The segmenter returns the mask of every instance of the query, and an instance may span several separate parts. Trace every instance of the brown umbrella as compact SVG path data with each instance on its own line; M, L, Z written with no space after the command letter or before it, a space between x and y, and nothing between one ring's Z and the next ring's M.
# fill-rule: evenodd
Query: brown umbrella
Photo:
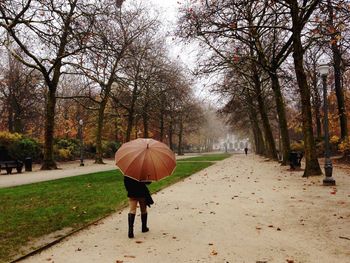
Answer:
M116 153L115 158L116 164L124 174L124 175L140 181L156 181L172 174L176 164L175 154L171 151L167 145L156 140L140 138L123 144Z

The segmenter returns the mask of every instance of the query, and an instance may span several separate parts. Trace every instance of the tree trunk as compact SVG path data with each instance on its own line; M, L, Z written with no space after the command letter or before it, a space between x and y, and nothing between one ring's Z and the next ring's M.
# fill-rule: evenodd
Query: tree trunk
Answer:
M310 92L306 76L303 65L303 57L304 51L302 46L301 37L301 30L298 19L298 14L295 9L292 13L293 27L293 55L295 70L301 98L302 117L305 152L306 165L303 176L304 177L322 174L316 153L316 147L313 134L312 122L312 118L310 98Z
M126 142L130 141L131 139L131 134L133 126L135 110L135 106L137 98L138 87L137 83L134 83L133 91L132 94L132 98L130 107L128 111L128 118L126 136ZM136 132L137 134L137 131Z
M104 164L103 159L102 139L103 128L104 124L104 113L107 102L107 98L109 97L105 97L101 102L98 112L97 126L96 135L96 148L95 163L98 164Z
M41 165L41 170L48 170L57 169L57 166L55 161L54 160L53 143L54 145L54 119L55 115L56 95L56 87L49 86L48 88L47 95L45 123L44 145L43 162L42 167Z
M283 156L282 165L287 165L288 159L289 159L290 147L290 142L286 117L284 100L282 95L278 77L276 72L270 72L269 75L272 83L272 87L274 94L276 106L278 117L279 122L279 126L282 142Z
M159 120L160 124L160 141L163 142L164 140L164 116L163 112L161 112Z
M147 113L143 113L143 124L144 128L143 137L145 138L149 138L149 124L148 126L149 120L148 115Z
M161 96L161 101L160 110L159 121L160 137L160 141L163 142L164 138L164 117L165 113L164 115L165 110L164 103L165 105L164 101L164 97L162 93Z
M129 142L131 139L131 133L133 125L134 119L134 113L132 109L130 112L129 110L127 122L126 138L126 142Z
M255 72L254 75L254 86L257 97L259 112L262 120L264 131L266 145L267 149L266 153L269 158L272 158L277 160L277 154L276 150L275 143L272 132L265 106L264 101L262 94L261 85L259 78L259 77Z
M182 140L183 142L183 127L182 118L180 117L179 129L178 138L178 155L183 155L183 145L181 144L183 144Z
M114 134L115 132L114 138L117 143L119 140L119 124L118 113L116 109L116 113L117 113L115 118L114 119Z
M265 149L262 132L259 126L259 121L257 117L258 115L254 107L253 101L250 95L248 90L247 89L246 96L249 114L249 118L252 126L254 139L256 153L260 155L266 154L265 153Z
M332 35L331 46L333 57L334 79L335 85L335 89L337 100L338 112L340 124L341 134L341 138L344 139L348 136L347 119L345 103L344 94L343 88L341 82L341 65L342 55L338 45L338 42L336 38L340 35L340 32L336 32L336 33ZM335 28L333 17L334 17L333 7L331 1L327 0L327 4L329 15L329 25L331 29Z
M12 106L11 108L9 101L8 103L8 108L7 106L8 110L8 131L12 133L14 131L13 116L13 111Z
M312 75L312 93L313 108L315 117L316 127L316 138L321 138L322 134L321 116L320 112L321 104L321 100L320 95L318 89L316 73Z
M173 117L171 117L169 125L169 146L172 151L174 151L173 142L173 132L174 134L173 125Z

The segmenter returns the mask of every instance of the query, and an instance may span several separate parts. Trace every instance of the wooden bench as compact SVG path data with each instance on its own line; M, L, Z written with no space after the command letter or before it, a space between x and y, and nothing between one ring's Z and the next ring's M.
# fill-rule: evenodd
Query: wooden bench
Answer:
M8 175L12 173L12 169L15 168L17 171L17 173L21 173L22 171L23 166L23 162L16 160L10 160L6 161L0 161L0 172L1 174L1 169L5 169Z
M7 174L11 174L12 173L12 169L15 168L17 171L17 173L21 173L22 171L23 166L23 162L18 160L14 160L9 154L7 149L3 146L0 146L0 174L2 169L6 170Z

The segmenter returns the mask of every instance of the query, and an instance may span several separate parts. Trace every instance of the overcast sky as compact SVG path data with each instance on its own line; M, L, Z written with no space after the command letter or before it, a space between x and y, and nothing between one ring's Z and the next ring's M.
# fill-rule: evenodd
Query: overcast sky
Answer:
M150 2L154 7L155 9L159 10L163 27L166 32L173 33L175 29L178 16L178 9L181 5L178 4L179 0L150 0ZM179 40L172 40L172 37L169 37L167 41L170 49L170 55L175 58L178 58L185 66L191 70L193 70L196 64L196 53L199 48L195 45L187 45L181 44ZM197 97L204 101L209 102L212 104L217 104L218 100L218 96L209 93L208 88L204 86L210 81L201 79L197 81L196 85L194 87L194 91Z

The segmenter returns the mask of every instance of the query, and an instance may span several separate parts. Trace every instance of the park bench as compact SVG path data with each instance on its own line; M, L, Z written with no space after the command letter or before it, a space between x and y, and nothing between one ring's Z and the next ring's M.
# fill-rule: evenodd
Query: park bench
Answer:
M290 165L290 169L295 170L296 168L300 168L301 166L301 161L303 157L303 153L298 151L299 152L293 151L291 153L290 151L289 157Z
M18 160L10 160L6 161L0 161L0 172L1 174L1 170L4 169L6 170L7 174L11 174L12 173L12 169L15 168L17 171L17 173L21 173L22 171L23 166L23 162L22 162Z
M23 162L22 162L18 160L14 160L9 156L7 151L4 147L0 147L0 174L2 169L5 169L7 174L11 174L13 169L15 168L17 171L17 173L21 173L22 171L23 166Z

